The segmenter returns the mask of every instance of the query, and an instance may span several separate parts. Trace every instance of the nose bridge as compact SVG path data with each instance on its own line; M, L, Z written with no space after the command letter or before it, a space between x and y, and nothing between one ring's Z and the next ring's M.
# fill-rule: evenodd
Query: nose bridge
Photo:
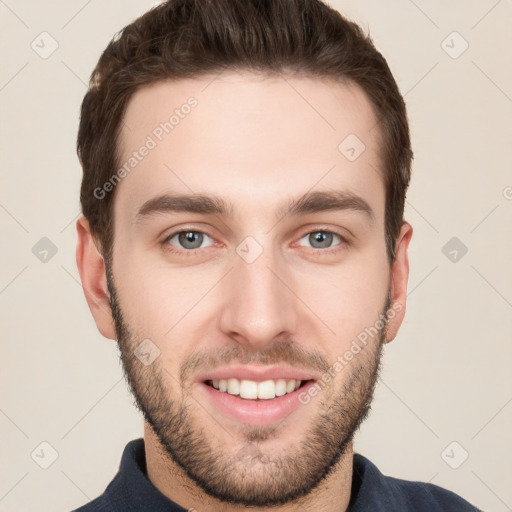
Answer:
M290 334L295 331L296 321L295 299L293 293L286 287L287 276L278 252L269 247L265 249L253 239L248 238L237 247L234 257L234 268L229 274L227 282L226 299L221 317L221 327L226 334L255 349L262 348L283 332Z

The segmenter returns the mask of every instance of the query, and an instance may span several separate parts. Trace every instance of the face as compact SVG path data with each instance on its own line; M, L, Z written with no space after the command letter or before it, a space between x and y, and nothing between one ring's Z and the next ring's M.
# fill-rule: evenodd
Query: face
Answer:
M278 505L310 493L337 465L368 410L378 371L382 344L394 337L403 315L407 269L406 249L410 232L401 232L402 246L392 269L386 257L384 218L385 196L380 155L381 142L372 108L357 86L302 78L266 78L249 74L224 73L220 77L157 83L139 90L129 102L120 139L121 165L128 164L115 190L113 259L107 271L110 301L116 332L112 333L107 308L91 307L102 333L119 341L123 366L137 402L168 457L211 497L248 506ZM383 321L392 299L400 305L389 322Z

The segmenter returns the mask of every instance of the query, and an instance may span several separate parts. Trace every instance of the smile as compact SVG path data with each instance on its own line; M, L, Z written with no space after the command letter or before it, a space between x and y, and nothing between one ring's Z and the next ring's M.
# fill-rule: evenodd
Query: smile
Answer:
M202 405L210 408L212 417L225 418L236 423L251 426L266 426L282 422L289 416L293 416L306 406L299 400L300 394L308 392L309 387L315 385L316 380L282 379L268 379L260 381L234 378L227 378L223 379L208 379L197 383Z
M269 400L289 394L298 389L307 381L303 381L294 379L287 379L267 380L260 382L245 379L241 380L234 378L229 379L209 380L205 383L220 391L231 395L238 396L243 399L252 400Z

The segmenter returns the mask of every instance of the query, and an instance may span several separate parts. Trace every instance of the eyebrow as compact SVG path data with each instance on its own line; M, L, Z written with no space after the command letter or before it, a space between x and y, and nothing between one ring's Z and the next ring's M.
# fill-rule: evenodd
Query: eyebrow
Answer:
M173 212L184 212L211 215L218 215L224 217L233 217L234 208L232 203L216 195L202 194L163 194L147 201L140 207L136 215L136 222L139 222L150 216ZM345 191L311 191L298 198L291 200L277 211L276 215L278 219L288 216L297 216L327 211L339 211L346 210L364 213L370 222L374 221L375 215L369 204L361 197L351 192Z

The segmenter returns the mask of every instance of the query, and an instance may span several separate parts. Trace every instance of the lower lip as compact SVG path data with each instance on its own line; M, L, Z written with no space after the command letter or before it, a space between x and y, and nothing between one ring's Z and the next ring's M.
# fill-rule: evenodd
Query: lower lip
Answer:
M225 415L230 418L242 423L259 426L271 424L282 421L300 406L304 405L299 400L299 396L303 393L308 391L309 387L313 386L315 381L308 381L303 386L292 392L282 396L267 400L262 399L256 400L244 399L226 392L222 392L210 386L203 382L199 383L200 387L207 396L210 401Z

